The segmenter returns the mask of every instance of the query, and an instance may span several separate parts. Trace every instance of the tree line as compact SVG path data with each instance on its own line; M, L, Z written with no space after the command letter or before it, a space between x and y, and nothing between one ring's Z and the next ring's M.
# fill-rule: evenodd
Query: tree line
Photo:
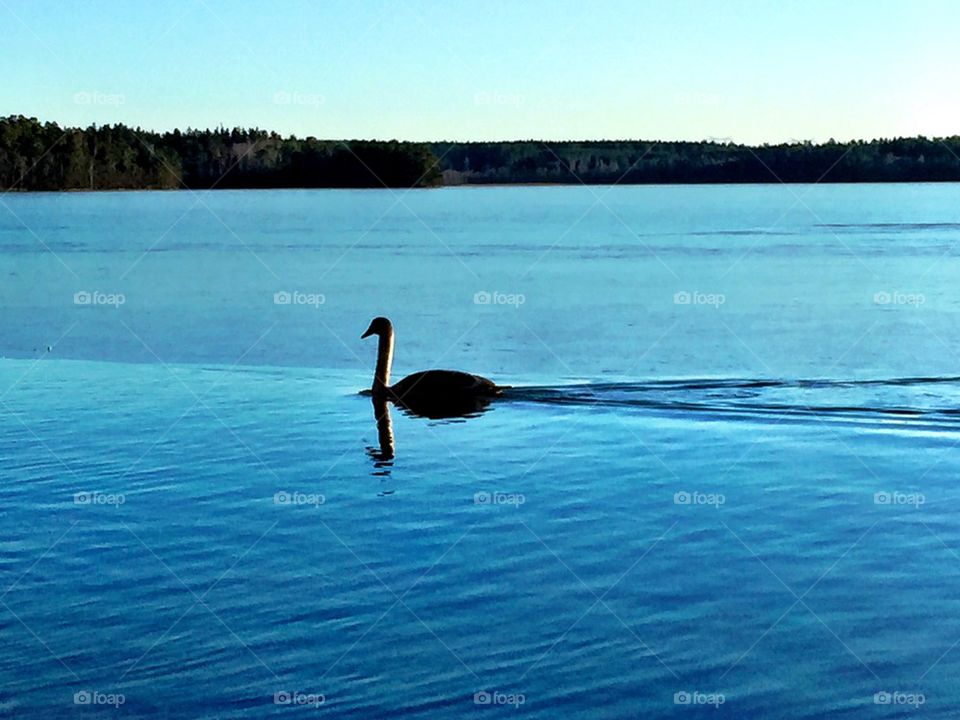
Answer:
M177 130L159 133L118 125L69 128L21 116L0 117L0 190L101 190L114 189L303 188L426 187L462 184L525 183L599 184L687 183L960 181L960 137L930 139L923 137L824 143L797 142L774 145L750 146L724 142L602 141L580 142L455 142L342 141L289 137L258 129Z
M628 141L563 142L436 143L432 147L434 153L443 158L444 184L471 183L581 183L585 184L833 182L960 181L960 137L930 139L923 137L813 144L809 142L751 146L722 142L650 142Z
M159 133L118 125L65 128L18 115L0 119L0 185L2 189L37 190L77 190L209 188L343 187L347 188L432 186L441 182L441 171L431 150L426 144L391 141L327 141L314 138L299 139L257 129L177 130Z

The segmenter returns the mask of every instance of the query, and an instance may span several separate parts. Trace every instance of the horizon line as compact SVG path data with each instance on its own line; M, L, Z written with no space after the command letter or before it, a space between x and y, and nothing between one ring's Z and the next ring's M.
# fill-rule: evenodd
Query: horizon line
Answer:
M793 138L777 141L766 141L758 143L739 142L728 136L709 136L699 139L610 138L576 139L522 138L488 140L468 139L450 139L416 140L378 137L326 138L313 135L282 134L274 130L257 126L229 126L221 124L215 127L193 127L189 125L184 128L158 129L118 122L99 124L95 122L85 126L63 124L56 120L42 120L38 117L19 113L0 116L0 122L15 119L32 120L42 124L53 124L66 131L73 130L85 131L91 128L115 127L120 126L131 130L163 135L192 132L207 133L230 131L261 132L276 135L281 138L341 143L362 142L398 143L420 145L455 144L503 144L516 143L557 144L628 143L671 144L704 144L731 145L741 147L757 147L791 145L810 145L814 146L864 144L905 140L947 141L960 138L960 133L940 136L916 135L902 135L840 140L833 138L821 140Z

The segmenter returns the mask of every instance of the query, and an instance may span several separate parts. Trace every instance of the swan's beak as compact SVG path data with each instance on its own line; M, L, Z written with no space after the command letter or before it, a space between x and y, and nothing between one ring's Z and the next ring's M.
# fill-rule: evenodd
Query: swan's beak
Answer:
M364 339L374 334L372 327L370 327L361 335L361 339Z

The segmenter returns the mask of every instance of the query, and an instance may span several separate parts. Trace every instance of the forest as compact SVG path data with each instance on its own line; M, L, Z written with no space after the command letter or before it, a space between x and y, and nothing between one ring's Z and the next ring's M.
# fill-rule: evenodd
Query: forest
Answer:
M930 139L922 137L822 143L801 142L751 147L730 142L604 141L552 142L533 141L424 143L393 141L302 139L257 129L188 129L160 133L118 125L69 128L23 116L0 117L0 188L25 191L142 189L435 187L439 185L529 183L578 184L960 181L960 136Z
M17 116L0 119L0 185L3 189L32 190L64 190L262 188L397 187L430 186L440 183L442 174L429 147L424 144L399 142L355 141L346 142L288 138L258 129L176 130L159 134L121 125L62 128L55 123Z
M432 151L440 158L445 184L472 183L579 183L589 184L694 183L773 183L935 181L960 181L960 136L944 139L908 138L840 143L833 141L821 144L806 142L753 147L725 142L660 142L624 141L566 142L433 143Z

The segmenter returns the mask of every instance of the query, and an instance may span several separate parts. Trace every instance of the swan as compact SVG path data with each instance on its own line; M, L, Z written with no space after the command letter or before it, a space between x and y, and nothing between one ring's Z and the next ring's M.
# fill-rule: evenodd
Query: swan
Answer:
M409 375L391 386L390 381L394 343L394 331L391 321L384 317L375 317L360 339L378 335L377 360L371 394L375 397L386 398L416 414L432 417L447 417L464 415L481 410L505 389L486 378L464 372L438 369L422 371Z

